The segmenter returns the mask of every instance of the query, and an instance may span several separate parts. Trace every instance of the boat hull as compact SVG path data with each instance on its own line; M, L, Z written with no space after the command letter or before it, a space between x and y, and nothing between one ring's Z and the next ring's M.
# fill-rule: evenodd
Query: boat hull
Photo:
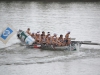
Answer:
M76 47L74 46L59 46L47 45L41 45L41 49L46 50L72 50L70 51L76 50Z
M25 39L23 40L24 39L20 37L22 32L24 31L20 30L19 30L17 34L18 39L20 40L22 45L27 46L33 48L39 48L43 50L76 50L76 46L75 45L76 43L72 41L70 46L55 46L51 45L41 44L41 45L33 43L32 45L27 44L25 41ZM25 35L25 32L24 33Z

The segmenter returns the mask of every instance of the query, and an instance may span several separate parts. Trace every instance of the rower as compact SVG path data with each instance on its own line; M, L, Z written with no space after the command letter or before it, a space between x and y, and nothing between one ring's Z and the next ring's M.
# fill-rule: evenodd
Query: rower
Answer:
M51 45L52 43L52 39L49 31L46 38L46 43L47 45Z
M45 33L46 32L42 31L41 38L41 42L42 44L46 44L46 38Z
M40 44L41 42L41 37L40 32L39 30L36 34L35 39L37 44Z
M33 32L31 36L31 37L35 39L35 33Z
M50 34L50 32L47 32L46 39Z
M30 28L28 28L26 32L27 33L30 35L31 35Z
M52 43L53 45L57 45L58 44L57 41L57 34L54 33L53 37L52 35Z
M60 46L64 46L64 39L62 33L58 39L58 45Z
M65 45L70 45L71 42L69 36L70 32L69 30L65 36L64 41Z

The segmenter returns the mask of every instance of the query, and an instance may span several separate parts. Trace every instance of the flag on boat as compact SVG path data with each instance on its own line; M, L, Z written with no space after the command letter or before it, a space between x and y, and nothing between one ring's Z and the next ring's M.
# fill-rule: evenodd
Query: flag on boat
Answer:
M0 39L5 45L11 37L16 33L16 29L15 29L11 26L10 25L8 26L1 32L0 37Z

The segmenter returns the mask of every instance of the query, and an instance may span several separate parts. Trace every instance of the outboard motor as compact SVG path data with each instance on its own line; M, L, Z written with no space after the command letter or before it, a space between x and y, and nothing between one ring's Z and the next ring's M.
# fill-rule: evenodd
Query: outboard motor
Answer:
M33 45L31 44L35 43L35 39L30 36L30 35L25 32L21 30L20 29L17 33L17 37L22 41L26 43L28 45Z

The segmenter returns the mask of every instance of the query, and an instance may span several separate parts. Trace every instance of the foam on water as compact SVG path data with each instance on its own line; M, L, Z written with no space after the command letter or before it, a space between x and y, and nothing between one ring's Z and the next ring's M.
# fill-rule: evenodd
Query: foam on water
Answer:
M45 50L41 51L40 49L34 49L28 48L25 46L21 46L20 43L16 43L18 44L14 44L8 47L1 49L0 50L0 65L19 65L34 64L43 64L47 63L60 62L65 62L73 60L81 59L92 58L92 57L94 58L98 58L100 57L99 53L100 55L100 49L95 50L93 49L82 49L78 52L79 51L70 51L72 52L68 51L51 51Z

